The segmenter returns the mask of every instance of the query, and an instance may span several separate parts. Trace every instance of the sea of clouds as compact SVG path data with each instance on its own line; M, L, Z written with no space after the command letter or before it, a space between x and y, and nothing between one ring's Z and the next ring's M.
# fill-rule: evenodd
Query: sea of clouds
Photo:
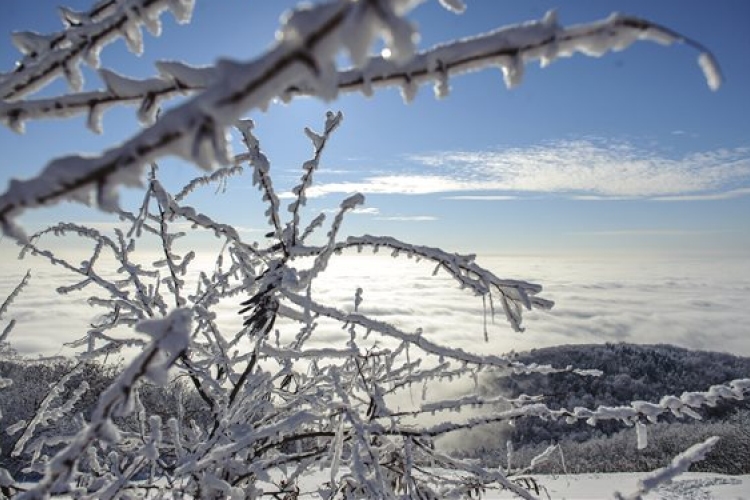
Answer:
M492 256L478 257L479 262L503 278L522 279L544 285L543 297L556 301L552 311L533 311L525 314L525 333L512 332L500 310L488 327L488 342L483 339L484 310L482 298L462 289L443 271L433 276L434 265L399 256L344 255L336 259L315 284L312 292L318 301L352 311L357 287L364 289L360 312L412 332L419 328L432 340L471 351L497 354L555 345L605 342L666 343L696 349L723 351L750 357L750 258L648 257L566 257ZM15 287L29 267L33 273L29 285L10 307L0 323L1 328L12 318L18 322L8 339L16 350L27 355L69 355L76 351L63 345L84 336L92 321L102 310L88 305L87 297L103 293L92 287L80 292L60 296L55 289L76 282L69 272L34 259L10 260L0 263L0 301ZM243 319L237 313L239 300L224 301L217 310L220 323L228 335L239 328ZM339 326L322 324L311 344L342 346L350 334Z

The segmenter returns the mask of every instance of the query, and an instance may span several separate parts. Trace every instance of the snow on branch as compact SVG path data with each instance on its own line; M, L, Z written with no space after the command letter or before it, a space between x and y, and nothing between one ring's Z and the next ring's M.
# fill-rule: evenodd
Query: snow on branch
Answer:
M617 493L614 497L618 500L640 500L647 494L661 485L671 482L674 478L687 471L692 464L704 459L707 455L719 441L719 437L713 436L698 444L692 446L672 459L671 463L667 466L649 473L643 478L638 481L639 487L638 491L627 496Z
M683 43L699 50L699 64L711 89L716 91L721 83L721 72L712 54L698 42L648 20L620 14L614 14L601 21L564 28L559 25L555 11L549 11L542 20L499 29L495 31L434 47L418 55L408 63L400 65L382 57L372 58L365 67L344 72L339 76L339 90L345 92L361 91L367 94L380 87L401 85L404 98L408 101L414 96L419 85L434 81L436 97L445 97L449 90L448 77L492 67L500 67L505 83L510 88L521 83L526 63L538 60L543 67L562 57L569 57L577 53L598 57L610 52L623 50L640 39L664 44ZM287 90L291 94L311 94L311 89L300 87Z
M436 46L419 53L406 65L388 58L371 57L363 67L339 70L335 78L337 92L361 92L370 96L375 89L394 86L401 87L407 100L414 96L419 86L426 83L434 83L435 96L444 97L449 93L449 77L496 66L501 69L508 88L519 84L523 75L523 65L538 60L544 67L559 58L581 53L591 56L600 56L611 50L622 50L639 39L668 44L683 43L699 50L698 62L712 91L721 85L721 72L712 54L698 42L655 23L632 16L617 14L598 22L565 28L558 25L553 11L540 21L506 27L484 34ZM161 101L178 95L203 91L218 80L220 73L216 67L192 67L180 62L157 62L158 76L141 80L125 78L108 71L102 75L107 86L106 90L78 93L58 97L0 104L0 120L11 128L20 129L24 120L47 118L63 118L87 112L91 130L98 131L98 118L107 108L120 104L135 104L139 106L138 118L147 125L153 118L153 111ZM319 95L316 87L293 82L277 96L286 101L300 95L311 96Z
M362 236L350 237L344 242L337 243L332 250L338 252L345 249L354 248L360 251L364 248L371 248L375 253L382 248L390 249L394 257L404 254L410 257L422 258L436 263L435 274L441 269L449 273L461 286L471 290L478 295L489 296L491 312L494 318L494 301L492 301L492 292L498 293L507 319L515 331L522 331L522 309L534 309L548 310L553 307L554 302L537 296L542 290L541 285L518 280L502 279L476 263L474 255L462 255L448 252L439 248L406 243L389 236L379 236L366 235ZM311 256L323 253L324 249L313 247L298 247L294 249L296 256Z
M128 415L134 408L133 391L136 384L141 378L146 377L162 385L166 383L169 369L175 361L188 348L191 331L191 312L187 309L177 309L164 319L142 321L136 329L152 337L152 342L129 364L108 389L103 392L88 424L66 447L53 457L49 463L44 477L33 488L18 497L25 500L46 498L51 491L66 491L70 480L75 472L77 462L95 441L102 440L113 443L119 441L119 430L112 421L112 417Z
M13 40L17 48L26 56L10 74L0 75L0 95L4 101L16 100L43 87L60 75L64 76L73 90L80 90L83 81L79 66L82 59L95 68L99 66L99 53L104 46L120 37L124 37L129 49L139 55L143 49L141 25L145 26L154 35L160 34L161 28L159 17L162 11L170 9L179 22L189 22L194 0L127 0L100 2L88 13L75 13L69 10L62 10L63 21L68 27L62 34L46 36L27 32L13 34Z
M374 331L380 334L412 345L429 354L442 358L452 359L464 363L510 369L517 373L530 373L534 372L549 373L569 371L583 375L599 375L597 371L575 369L571 367L563 369L557 369L547 365L527 365L503 356L471 353L459 348L454 348L433 342L424 337L421 331L414 333L405 332L388 323L373 319L358 313L346 313L335 308L316 303L308 298L301 296L287 289L280 289L281 294L293 304L302 308L308 308L312 313L334 319L346 325L356 325L362 327L368 331ZM301 317L300 312L295 312L292 317ZM279 308L279 312L285 311Z
M602 406L593 410L581 407L570 410L564 409L551 411L551 416L558 417L564 417L569 424L579 420L585 420L589 425L594 425L600 420L620 420L627 424L632 424L642 420L656 423L659 416L670 413L679 418L686 416L699 420L702 418L695 410L705 406L714 406L721 400L743 400L750 392L750 379L737 379L724 384L711 386L708 391L686 392L679 396L663 396L658 404L644 401L633 401L630 406L610 407Z
M544 64L577 52L598 56L610 50L622 50L640 38L664 43L684 42L701 50L700 64L712 88L717 88L721 81L720 72L712 56L700 44L656 24L634 17L615 15L603 21L566 29L559 26L552 12L541 21L503 29L483 36L452 42L414 57L413 28L402 17L407 3L392 1L351 2L340 0L294 11L282 27L278 44L256 60L246 63L222 61L213 69L205 90L191 100L169 111L156 123L124 143L93 159L76 156L52 160L40 175L28 181L12 180L8 189L0 198L0 224L4 233L19 240L25 240L25 232L13 221L23 210L73 197L88 200L92 191L96 193L96 203L102 210L115 211L118 207L118 186L140 184L145 165L164 155L180 156L208 170L216 163L229 164L230 160L224 129L236 123L248 110L265 107L273 99L301 93L332 100L340 90L359 90L369 93L372 88L385 85L400 85L408 101L422 82L437 81L439 96L448 92L448 76L499 65L509 86L520 83L526 61L539 60ZM376 36L383 37L393 54L390 60L373 58L364 68L340 75L334 63L339 50L345 48L359 67L366 63L369 46ZM140 94L154 101L156 94L145 89L157 84L129 80L111 73L104 73L110 92ZM153 7L182 5L183 0L128 0L120 10L143 3ZM4 103L3 120L14 126L25 112L22 107L7 107ZM144 101L141 106L149 109L141 114L153 116L155 104ZM99 106L94 102L87 105L91 114Z
M15 287L13 291L8 295L0 306L0 320L3 316L7 311L9 307L27 285L31 277L30 269L29 269L19 284ZM3 342L5 339L5 334L0 337L0 342Z
M341 123L343 116L341 112L335 114L330 111L326 114L326 118L323 135L319 135L308 128L304 129L313 144L314 154L312 159L304 163L303 167L304 173L298 185L293 188L292 192L296 197L295 201L290 204L288 208L293 215L292 224L292 239L291 243L293 247L299 238L299 224L300 220L299 213L300 209L305 206L307 200L306 196L306 192L313 181L313 175L319 165L321 156L330 136L333 132Z

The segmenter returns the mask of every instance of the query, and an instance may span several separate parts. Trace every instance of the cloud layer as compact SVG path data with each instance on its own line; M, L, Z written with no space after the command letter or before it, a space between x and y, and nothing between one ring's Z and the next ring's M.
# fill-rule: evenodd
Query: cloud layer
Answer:
M543 296L557 302L552 312L528 312L525 321L527 331L522 334L512 333L501 312L489 329L489 343L484 343L482 299L462 290L444 273L432 276L433 265L404 258L360 256L339 256L314 285L313 292L322 301L343 309L352 309L356 287L364 288L361 312L409 331L422 328L425 336L442 343L471 351L500 353L560 344L617 342L670 343L686 347L730 352L750 356L750 337L746 334L750 320L750 262L746 259L638 259L506 258L490 257L479 261L501 277L522 279L543 284L545 288ZM12 305L3 321L16 317L18 324L9 339L18 351L49 355L69 351L62 348L63 343L82 337L98 310L85 304L90 292L60 296L54 292L55 287L73 282L63 270L51 268L36 271L28 288ZM333 324L321 324L312 343L319 346L342 345L349 337L348 332ZM230 332L239 327L242 319L237 314L237 304L229 300L218 309L220 323ZM11 290L23 275L4 265L0 281L2 289Z
M750 148L721 149L675 156L638 147L628 142L589 138L577 140L557 141L536 146L492 151L443 151L409 156L406 160L418 170L407 175L373 175L358 179L317 185L310 190L309 196L320 196L333 193L402 194L406 195L472 192L498 192L502 194L456 195L452 199L495 200L520 194L558 194L586 200L645 198L662 201L713 200L750 195Z

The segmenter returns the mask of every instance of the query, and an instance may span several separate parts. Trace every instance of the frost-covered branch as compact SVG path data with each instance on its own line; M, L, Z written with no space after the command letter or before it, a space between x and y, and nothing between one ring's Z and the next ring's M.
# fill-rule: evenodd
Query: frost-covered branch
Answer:
M494 319L494 302L491 297L493 292L500 294L500 301L507 319L515 331L522 331L522 309L533 309L550 310L555 303L537 296L543 288L539 285L517 280L501 279L475 262L475 255L462 255L448 252L439 248L406 243L389 236L379 236L365 235L357 237L349 237L346 241L336 243L332 249L311 247L298 247L294 249L297 256L311 256L331 252L335 253L345 249L354 248L361 252L363 248L368 248L377 253L382 247L391 250L391 255L396 257L402 254L427 260L437 263L434 274L443 269L462 286L471 290L478 295L489 296L491 313Z
M25 500L46 498L51 491L67 491L68 483L75 471L77 462L91 444L99 439L115 444L119 439L119 431L112 421L113 417L130 413L133 408L133 391L136 384L140 379L146 377L162 385L167 382L169 369L177 358L189 347L191 315L187 309L177 309L164 319L143 321L138 325L137 330L151 336L154 341L139 355L132 362L102 395L88 425L64 449L54 456L48 465L44 478L33 488L23 494L18 498Z
M318 167L322 153L329 138L332 133L341 123L343 116L341 112L336 113L328 112L326 118L323 135L319 135L308 128L305 129L306 134L313 144L314 150L313 158L303 164L304 173L298 185L293 188L292 192L296 197L295 201L289 205L289 211L293 213L292 224L292 236L291 246L296 245L299 237L299 212L301 208L305 206L307 201L306 192L313 181L313 176Z
M511 369L519 373L529 373L534 372L549 373L561 371L570 371L584 375L597 375L600 373L590 370L582 370L573 368L560 370L546 365L527 365L503 356L493 355L486 355L471 353L459 348L454 348L428 340L420 331L413 333L405 332L390 324L370 318L365 315L357 313L347 313L332 307L322 305L287 290L282 290L282 295L292 303L300 307L307 308L315 314L334 319L346 325L357 325L369 332L373 331L385 336L413 345L426 353L439 357L456 360L465 363Z
M668 466L656 470L648 474L638 482L639 487L638 491L627 496L617 493L614 497L619 500L640 500L647 494L662 485L671 482L672 479L687 471L693 463L703 460L718 442L720 438L713 436L700 443L697 443L675 457Z
M27 422L21 420L6 430L9 434L14 434L23 429L22 433L16 440L11 453L12 456L19 456L22 452L24 448L35 433L38 426L45 426L51 421L57 420L66 416L66 413L57 408L51 409L51 403L61 395L70 379L78 374L83 367L83 363L79 363L63 376L52 386L39 404L32 419ZM84 392L88 387L84 381L83 386ZM72 400L74 404L77 398Z
M509 26L484 34L436 46L419 53L407 65L381 57L371 57L363 67L338 71L335 81L338 93L360 92L370 96L378 88L401 86L405 99L410 100L422 84L433 83L436 96L444 98L448 94L450 77L487 68L501 67L508 88L519 84L523 75L523 65L538 60L544 67L559 58L581 53L592 56L600 56L611 50L622 50L635 41L644 40L665 44L684 43L699 50L699 62L710 87L715 90L721 83L721 73L711 53L698 42L648 20L619 14L602 21L567 28L558 26L555 15L552 11L544 19L519 26ZM139 117L144 120L142 109L152 107L154 103L180 94L201 92L214 83L220 74L215 67L190 67L180 62L157 62L159 76L143 80L132 80L107 72L102 75L108 90L71 94L59 97L0 104L0 120L13 127L22 119L61 118L84 113L92 117L117 104L135 104L140 106ZM280 94L281 99L289 100L298 95L317 95L316 88L293 83ZM90 129L97 130L99 120L89 118Z
M5 314L12 303L18 296L22 291L28 284L31 277L31 273L29 269L21 281L6 297L3 302L0 306L0 320L3 316ZM4 339L4 335L0 339L1 343Z
M89 13L76 13L67 9L62 10L62 18L67 28L62 34L45 36L29 32L15 33L13 37L14 44L26 56L11 73L0 75L0 94L3 100L16 100L43 87L57 77L63 75L74 90L80 90L83 82L79 67L82 58L93 67L99 67L99 53L104 46L123 36L130 50L139 55L143 49L141 25L145 26L155 37L161 33L160 14L165 10L170 9L179 22L189 22L194 0L127 0L123 1L100 1Z

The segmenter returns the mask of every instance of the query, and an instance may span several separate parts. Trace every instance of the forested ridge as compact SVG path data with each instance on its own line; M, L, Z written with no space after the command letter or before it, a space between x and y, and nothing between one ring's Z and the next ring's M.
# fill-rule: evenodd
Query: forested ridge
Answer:
M488 433L490 438L472 450L461 450L461 454L474 455L496 463L506 463L508 441L517 460L522 463L553 444L559 444L565 455L568 472L642 471L665 465L676 450L700 441L711 434L722 438L716 448L705 461L694 465L694 470L739 474L750 472L750 406L747 401L719 402L716 406L699 410L702 421L668 415L647 426L649 446L642 450L637 450L634 430L616 421L599 421L594 427L581 421L569 425L561 419L553 421L536 418L516 419L511 426L498 426ZM633 401L658 402L665 395L679 395L686 391L703 390L727 380L750 377L750 358L725 353L693 350L664 344L640 345L620 343L557 346L516 353L515 358L526 364L536 363L562 367L569 365L603 371L601 377L582 377L563 372L543 375L537 373L488 378L481 385L485 394L503 394L509 397L516 397L522 394L544 394L543 402L551 408L566 408L628 405ZM561 460L552 460L541 467L547 472L563 472Z

